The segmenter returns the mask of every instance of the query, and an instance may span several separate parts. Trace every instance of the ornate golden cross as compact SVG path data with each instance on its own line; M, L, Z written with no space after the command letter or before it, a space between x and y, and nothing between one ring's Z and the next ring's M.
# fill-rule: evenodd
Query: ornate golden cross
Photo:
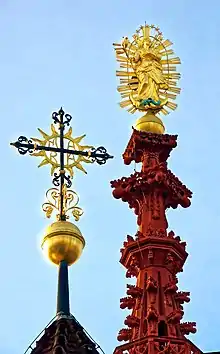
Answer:
M113 157L108 154L105 148L101 146L97 148L87 145L82 145L80 144L85 135L74 138L72 136L72 130L71 126L65 134L65 127L70 125L71 115L65 113L62 108L59 111L52 114L52 118L54 122L51 126L51 134L47 134L40 129L38 129L44 139L33 138L29 139L23 136L20 136L17 141L10 144L17 148L20 154L24 155L28 152L32 156L42 157L43 159L39 166L40 167L47 164L51 165L51 174L53 177L53 183L57 188L51 188L46 192L47 202L43 204L43 210L49 218L54 210L58 210L60 212L57 216L58 220L66 220L68 217L67 212L71 210L76 222L83 213L81 208L77 206L79 199L76 192L69 189L72 184L71 180L74 173L74 167L86 173L82 163L92 163L96 162L101 165L106 163L108 159ZM57 124L58 128L55 127Z

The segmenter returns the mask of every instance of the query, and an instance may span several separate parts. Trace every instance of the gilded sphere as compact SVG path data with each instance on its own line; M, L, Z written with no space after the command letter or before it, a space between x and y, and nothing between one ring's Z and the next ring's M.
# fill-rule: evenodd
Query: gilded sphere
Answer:
M62 261L66 261L68 265L71 265L77 261L81 255L83 249L85 245L85 241L78 227L72 223L67 221L57 221L48 226L45 232L44 238L41 246L44 254L51 262L57 265Z
M155 133L159 134L163 134L165 130L163 123L160 118L156 117L154 114L149 112L137 120L135 124L134 128L140 131Z

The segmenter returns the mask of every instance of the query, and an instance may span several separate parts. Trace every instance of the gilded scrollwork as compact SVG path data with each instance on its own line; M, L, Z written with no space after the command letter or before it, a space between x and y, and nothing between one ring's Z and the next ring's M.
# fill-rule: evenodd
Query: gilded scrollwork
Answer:
M68 220L69 216L69 212L74 218L77 222L82 215L84 211L78 206L79 198L76 192L72 191L74 190L67 189L67 187L64 183L62 190L63 200L63 212L67 217ZM46 201L42 206L42 208L45 213L47 218L50 218L53 212L56 210L58 211L57 218L59 219L60 213L59 215L60 209L60 190L57 188L50 188L46 193Z

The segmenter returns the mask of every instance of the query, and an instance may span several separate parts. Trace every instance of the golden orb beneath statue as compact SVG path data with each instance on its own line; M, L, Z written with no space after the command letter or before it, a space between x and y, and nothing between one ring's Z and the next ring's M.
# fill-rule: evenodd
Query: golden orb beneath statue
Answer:
M162 134L165 132L165 128L161 119L155 116L153 113L149 112L137 120L134 126L135 129L141 131L153 133Z
M57 265L62 261L66 261L69 266L76 262L79 258L85 245L85 241L78 227L72 223L67 221L57 221L48 226L45 232L44 238L41 246L44 254L51 262Z

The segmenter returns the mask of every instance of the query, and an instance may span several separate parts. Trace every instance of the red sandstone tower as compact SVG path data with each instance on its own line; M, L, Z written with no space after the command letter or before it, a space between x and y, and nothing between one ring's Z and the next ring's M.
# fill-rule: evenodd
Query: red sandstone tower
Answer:
M114 197L128 203L137 216L138 232L133 236L128 235L121 251L121 257L120 261L126 269L126 278L136 277L136 286L127 284L127 296L120 300L121 309L131 309L131 314L126 317L124 322L125 327L118 332L118 341L126 343L118 346L115 350L114 354L160 354L164 353L181 354L194 354L203 353L185 336L196 331L195 322L183 322L184 303L190 301L190 293L178 289L178 273L183 271L183 267L187 257L186 244L172 231L168 231L168 225L166 217L166 210L171 207L175 209L180 205L185 208L190 206L190 199L193 193L167 168L167 160L172 150L177 144L177 136L164 134L164 126L157 113L166 111L165 106L169 108L176 108L175 104L168 101L169 98L174 99L178 90L175 86L175 82L179 77L177 73L173 74L174 68L169 64L179 64L179 58L166 58L172 51L165 48L172 44L169 40L164 41L157 27L145 25L133 36L134 40L130 42L126 36L121 45L115 43L116 56L122 67L127 69L116 73L121 77L121 85L118 89L126 100L121 103L121 107L130 106L130 112L145 110L145 115L138 120L123 156L124 162L127 165L134 161L141 164L141 172L136 172L129 177L125 177L111 182ZM155 32L154 36L150 35L151 29Z
M127 296L120 300L120 307L130 309L132 314L126 317L125 322L126 328L119 331L118 340L128 342L116 348L115 354L137 354L141 353L156 354L168 352L179 353L200 353L202 352L184 336L196 332L195 322L183 322L183 304L190 301L189 292L179 291L177 274L183 270L183 266L187 258L186 243L181 241L180 237L175 235L173 231L168 231L168 225L166 217L166 209L170 207L175 208L179 205L186 207L190 206L190 199L192 194L167 167L167 160L171 151L176 145L177 136L146 133L141 132L134 129L131 138L123 155L124 163L129 165L133 160L137 163L141 162L142 166L141 172L136 172L132 175L112 182L113 192L114 197L128 203L129 207L133 209L136 215L140 231L133 237L128 235L121 251L121 262L127 270L126 278L136 277L136 286L127 285Z

